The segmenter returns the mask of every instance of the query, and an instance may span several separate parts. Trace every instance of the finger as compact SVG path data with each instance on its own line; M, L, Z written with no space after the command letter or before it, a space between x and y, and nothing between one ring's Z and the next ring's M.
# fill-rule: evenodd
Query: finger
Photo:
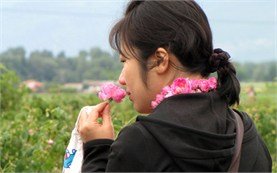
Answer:
M96 122L100 114L101 116L102 114L102 113L105 107L108 103L109 102L103 102L95 106L91 112L89 114L88 120L94 122Z
M104 109L103 113L102 114L103 121L103 125L107 125L111 124L112 120L111 122L110 110L110 106L108 103Z
M79 112L80 116L79 114L78 126L77 130L79 131L81 126L86 122L87 116L85 111L86 107L84 107L80 110L80 114Z
M98 113L101 114L108 103L107 101L100 103L95 106L92 112L93 112L93 111Z
M92 112L95 106L87 106L86 113L87 111L88 115Z

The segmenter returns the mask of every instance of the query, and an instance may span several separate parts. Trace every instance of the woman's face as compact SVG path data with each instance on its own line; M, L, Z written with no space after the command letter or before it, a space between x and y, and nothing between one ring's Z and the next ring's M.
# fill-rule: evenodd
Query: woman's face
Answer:
M155 98L155 97L158 92L159 91L154 88L156 88L156 84L152 82L147 82L147 88L145 85L142 79L140 72L140 62L135 58L125 58L124 56L120 55L120 60L123 64L123 67L121 73L119 77L119 82L120 84L125 86L126 87L126 91L129 97L129 98L133 103L135 109L140 113L142 113L147 114L152 112L151 103ZM147 81L151 81L151 75L149 75L149 74L151 70L150 70L147 75Z

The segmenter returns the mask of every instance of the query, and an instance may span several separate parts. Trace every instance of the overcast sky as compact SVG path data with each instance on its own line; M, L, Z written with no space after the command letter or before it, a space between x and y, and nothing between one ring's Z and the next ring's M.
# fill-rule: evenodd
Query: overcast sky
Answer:
M67 56L77 56L80 50L88 50L92 47L96 46L111 52L108 42L108 35L112 25L122 16L125 7L128 1L124 0L119 1L111 0L48 0L0 0L1 4L1 42L0 53L10 48L21 46L29 53L35 50L42 50L46 49L52 51L55 55L63 50ZM215 48L219 47L229 52L233 60L243 62L247 61L258 62L273 60L277 60L276 51L276 29L276 0L196 0L206 13L209 19L211 27L213 32Z

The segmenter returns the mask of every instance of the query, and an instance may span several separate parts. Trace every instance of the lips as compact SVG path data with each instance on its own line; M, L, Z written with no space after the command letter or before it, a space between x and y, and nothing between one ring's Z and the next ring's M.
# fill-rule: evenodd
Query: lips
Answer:
M133 101L131 97L131 93L128 91L126 91L126 92L129 97L130 101Z
M125 90L127 95L131 95L130 91L128 91L127 89Z

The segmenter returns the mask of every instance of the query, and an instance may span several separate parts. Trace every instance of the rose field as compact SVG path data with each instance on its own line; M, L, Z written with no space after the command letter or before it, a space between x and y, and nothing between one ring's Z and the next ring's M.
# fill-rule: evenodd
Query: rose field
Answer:
M65 149L67 145L79 111L84 106L97 104L100 100L94 95L75 93L62 93L58 92L48 93L31 93L23 89L14 88L13 84L17 82L17 79L12 77L12 74L6 73L6 77L9 81L5 80L5 76L1 76L1 120L0 129L1 133L0 140L0 172L61 172L63 164L63 160ZM273 172L277 172L276 163L276 107L277 103L276 90L277 82L270 82L268 83L242 83L241 104L237 109L247 112L255 122L258 130L269 148L273 161ZM125 99L121 104L112 103L112 117L115 129L117 134L125 126L131 123L135 120L137 113L133 111L132 106L129 100ZM248 92L251 87L254 92Z

